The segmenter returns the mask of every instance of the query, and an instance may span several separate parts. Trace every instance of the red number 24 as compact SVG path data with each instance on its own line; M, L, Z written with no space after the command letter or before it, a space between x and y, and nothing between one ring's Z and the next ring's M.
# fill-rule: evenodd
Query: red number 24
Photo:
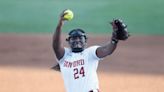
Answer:
M75 68L74 71L74 78L77 79L78 79L80 74L81 74L83 78L85 75L84 67L81 67L79 71L78 68Z

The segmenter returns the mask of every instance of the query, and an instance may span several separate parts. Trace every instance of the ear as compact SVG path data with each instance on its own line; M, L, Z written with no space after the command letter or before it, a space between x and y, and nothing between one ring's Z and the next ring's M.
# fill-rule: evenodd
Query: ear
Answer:
M85 42L87 42L88 38L85 36L84 35L85 39Z
M85 39L86 44L87 43L87 39Z
M69 40L69 38L66 38L67 43Z
M70 43L70 38L66 38L66 43L67 41L69 45Z

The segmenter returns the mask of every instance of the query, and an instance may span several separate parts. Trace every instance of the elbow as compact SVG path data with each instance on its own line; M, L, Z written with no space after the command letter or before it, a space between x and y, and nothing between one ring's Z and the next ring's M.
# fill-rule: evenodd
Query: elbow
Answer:
M109 52L108 55L110 55L114 53L114 50L113 50Z
M53 41L52 46L53 50L56 52L58 50L59 46Z
M63 48L62 44L60 44L57 42L53 41L52 46L53 49L55 53L59 53L63 50L64 46Z
M53 49L57 47L55 44L55 42L52 42L52 47Z
M114 49L110 49L108 55L109 55L113 54L116 49L116 47L112 48Z

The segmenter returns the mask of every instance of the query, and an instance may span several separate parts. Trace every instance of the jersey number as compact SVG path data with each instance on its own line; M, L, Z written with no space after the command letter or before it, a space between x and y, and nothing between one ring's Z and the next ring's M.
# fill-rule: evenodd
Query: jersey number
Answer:
M81 75L82 75L83 78L85 75L84 67L81 67L79 71L78 68L75 68L74 71L74 79L78 79L80 74Z

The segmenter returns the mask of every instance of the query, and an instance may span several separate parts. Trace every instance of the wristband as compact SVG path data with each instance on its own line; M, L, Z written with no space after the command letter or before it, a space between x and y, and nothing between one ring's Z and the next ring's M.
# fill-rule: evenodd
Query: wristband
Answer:
M113 44L117 44L118 42L118 40L116 39L112 39L111 42Z

